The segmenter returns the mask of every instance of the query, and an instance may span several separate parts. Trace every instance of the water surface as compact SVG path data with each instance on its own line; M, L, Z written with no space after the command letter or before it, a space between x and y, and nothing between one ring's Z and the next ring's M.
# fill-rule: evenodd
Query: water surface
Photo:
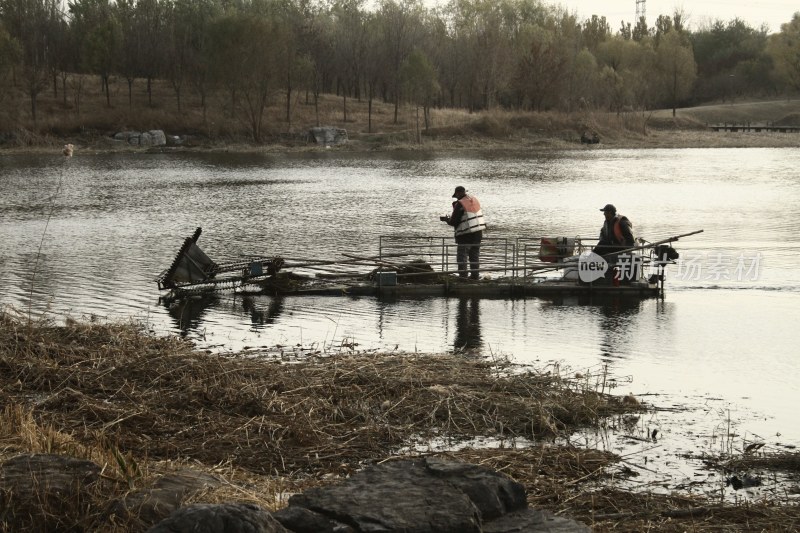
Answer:
M319 348L435 352L459 349L582 373L612 373L619 393L658 394L660 403L698 405L706 418L692 421L692 427L669 427L661 417L647 422L665 433L704 435L710 448L718 428L732 418L739 438L764 441L774 448L800 442L800 425L793 413L800 377L796 357L800 336L800 274L797 267L800 244L796 224L800 203L800 153L795 149L664 149L660 150L580 150L515 158L324 152L298 155L173 154L116 154L97 156L7 156L0 159L0 301L32 315L139 319L158 332L177 332L214 351L299 345ZM182 241L202 225L201 248L218 262L256 256L340 258L342 253L374 254L381 235L451 235L437 217L449 210L453 187L462 184L480 197L493 237L550 236L596 236L603 220L599 208L610 202L633 221L636 235L653 241L703 228L703 233L675 243L682 259L669 271L666 298L629 301L425 299L397 301L344 297L273 297L224 293L170 304L161 303L154 279L170 264Z

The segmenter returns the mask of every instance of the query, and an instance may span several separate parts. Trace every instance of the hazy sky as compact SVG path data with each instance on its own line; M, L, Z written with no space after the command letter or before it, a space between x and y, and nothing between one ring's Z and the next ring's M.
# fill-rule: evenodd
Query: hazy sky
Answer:
M678 7L688 18L687 24L694 30L709 22L718 19L726 22L737 17L745 21L755 28L760 28L762 23L767 23L770 33L780 31L780 25L789 22L795 12L800 11L800 0L693 0L646 0L645 5L648 25L652 26L659 15L672 15ZM579 20L587 19L594 14L606 17L613 32L617 31L623 21L634 23L636 18L636 0L544 0L547 4L560 5L569 11L577 13Z

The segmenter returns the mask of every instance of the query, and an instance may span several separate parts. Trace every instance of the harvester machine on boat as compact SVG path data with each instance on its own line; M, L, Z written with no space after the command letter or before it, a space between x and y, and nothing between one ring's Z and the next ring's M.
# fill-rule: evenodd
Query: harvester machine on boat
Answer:
M198 227L192 236L186 238L169 268L162 272L156 280L159 290L166 291L183 292L236 289L250 283L255 283L267 279L275 274L282 268L284 261L279 257L256 257L245 260L219 264L210 259L197 244L203 228Z

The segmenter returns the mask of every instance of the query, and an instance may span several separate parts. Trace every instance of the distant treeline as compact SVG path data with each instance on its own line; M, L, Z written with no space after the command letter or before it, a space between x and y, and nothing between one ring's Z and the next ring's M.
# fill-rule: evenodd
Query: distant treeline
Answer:
M30 120L36 125L37 100L48 87L79 113L86 75L100 76L105 97L110 105L109 80L126 80L130 106L134 83L146 83L149 97L154 79L169 81L179 110L187 93L199 98L205 108L207 94L226 94L230 113L245 116L255 140L261 137L264 110L280 94L289 115L293 95L300 91L316 96L323 92L353 98L419 105L426 112L434 105L476 110L500 106L507 109L572 111L580 109L639 110L690 105L736 97L761 97L791 94L800 89L800 12L773 35L737 19L717 22L690 30L681 11L657 17L652 27L644 17L613 30L606 17L593 16L582 21L570 13L535 0L453 0L441 8L428 8L418 0L259 0L0 0L0 107L14 105L8 95L24 93L30 102L29 112L5 113L5 120Z

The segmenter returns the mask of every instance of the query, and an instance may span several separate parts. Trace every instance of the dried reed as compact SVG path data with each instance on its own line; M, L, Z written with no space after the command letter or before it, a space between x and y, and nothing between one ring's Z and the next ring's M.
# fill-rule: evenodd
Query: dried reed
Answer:
M398 355L355 353L344 356L312 356L300 363L206 353L175 337L155 337L138 324L31 323L8 312L0 312L0 399L6 407L0 416L0 461L20 453L48 452L92 460L103 468L104 486L70 520L87 530L110 529L102 509L131 490L148 486L156 476L187 465L220 476L224 485L192 496L192 501L250 501L275 510L283 505L288 494L337 480L368 464L401 455L444 455L496 468L525 484L531 504L581 519L600 531L632 531L650 527L663 531L724 529L743 518L761 529L798 522L798 508L754 505L734 509L713 507L692 498L632 494L603 489L613 455L553 444L553 438L609 416L643 408L597 389L585 375L578 381L509 364L451 355ZM497 439L500 447L455 446L485 435ZM136 531L134 524L116 524L112 530Z

